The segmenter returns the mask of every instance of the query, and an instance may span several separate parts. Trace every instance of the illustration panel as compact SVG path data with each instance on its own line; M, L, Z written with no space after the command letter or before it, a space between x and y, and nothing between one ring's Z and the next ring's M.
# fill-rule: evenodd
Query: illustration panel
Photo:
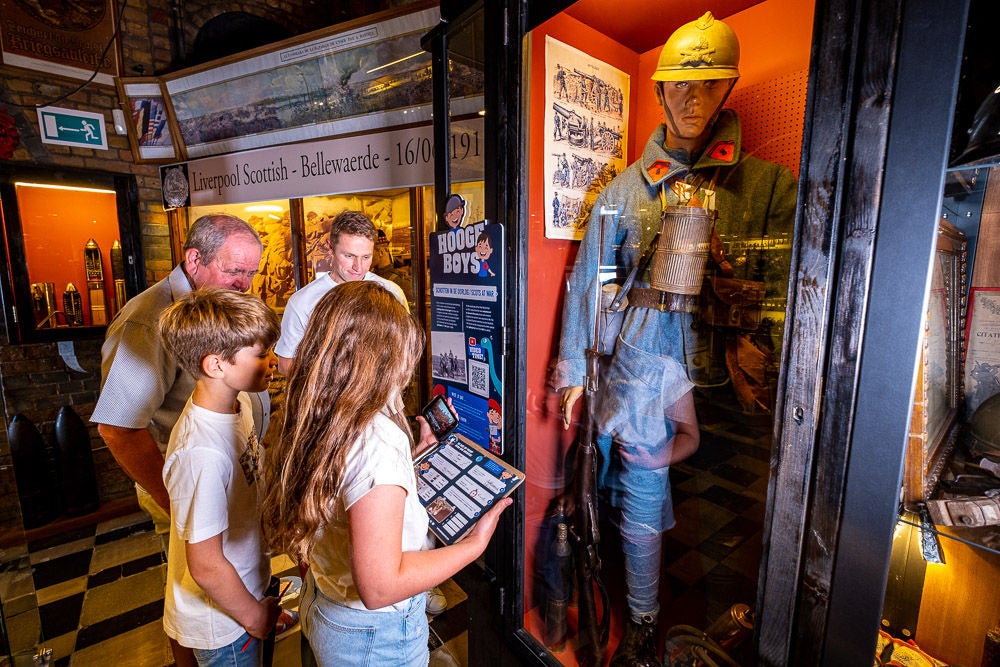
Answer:
M549 238L581 240L598 192L626 167L625 150L627 142L629 75L551 37L546 37L545 67L546 79L544 130L545 134L545 235Z

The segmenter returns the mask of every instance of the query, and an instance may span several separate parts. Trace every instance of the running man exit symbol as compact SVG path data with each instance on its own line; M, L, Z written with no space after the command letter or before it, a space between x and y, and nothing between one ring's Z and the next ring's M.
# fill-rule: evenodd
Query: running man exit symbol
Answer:
M104 115L100 114L54 107L45 107L37 109L40 133L43 143L71 146L84 147L106 150L108 149Z

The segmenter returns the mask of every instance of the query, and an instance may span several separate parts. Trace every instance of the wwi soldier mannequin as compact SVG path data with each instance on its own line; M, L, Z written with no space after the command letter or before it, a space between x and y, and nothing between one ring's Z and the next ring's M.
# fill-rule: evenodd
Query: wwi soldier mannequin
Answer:
M657 648L658 596L663 532L675 525L668 474L670 465L691 456L700 445L693 391L698 374L690 362L701 344L692 325L697 316L695 295L664 288L655 279L658 259L639 267L641 256L679 234L677 227L685 223L670 212L681 206L716 218L715 229L722 238L755 239L791 232L797 187L790 171L742 152L739 119L733 111L721 109L739 76L739 44L734 31L709 13L677 29L663 46L653 78L657 101L664 109L664 122L651 135L640 158L625 169L598 196L568 284L559 354L551 384L561 389L564 426L569 428L575 403L583 392L586 350L594 347L606 355L591 415L600 456L599 484L613 509L623 545L628 613L624 635L610 663L616 667L660 665ZM599 267L617 267L618 279L639 268L618 319L622 327L595 327L601 283ZM733 261L738 276L767 280L768 295L784 296L788 263L765 267ZM707 236L699 245L723 275L734 274L718 243L709 248ZM700 286L704 263L688 271L690 282ZM601 323L613 319L606 309L600 313ZM685 254L680 245L666 254Z

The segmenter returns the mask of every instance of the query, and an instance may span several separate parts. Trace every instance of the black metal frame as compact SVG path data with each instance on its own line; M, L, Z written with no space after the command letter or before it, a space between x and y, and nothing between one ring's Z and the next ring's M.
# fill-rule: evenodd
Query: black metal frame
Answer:
M63 341L104 336L106 326L95 326L49 329L36 329L34 319L21 225L14 184L18 180L33 180L70 186L97 187L113 189L116 193L119 236L125 263L126 294L131 298L145 288L145 272L140 240L140 223L138 213L138 187L135 175L58 167L40 167L13 163L0 165L0 202L3 208L5 251L1 260L0 285L0 300L9 344Z
M834 572L826 632L828 637L868 637L868 642L827 641L822 657L824 665L860 664L874 654L875 640L871 629L879 625L891 549L891 536L897 520L897 495L910 420L915 371L913 364L922 334L923 302L930 262L936 246L938 216L941 207L969 0L944 4L928 0L913 0L904 5L896 88L893 103L864 340L861 350L861 365L839 546ZM930 55L925 45L932 43L949 46Z

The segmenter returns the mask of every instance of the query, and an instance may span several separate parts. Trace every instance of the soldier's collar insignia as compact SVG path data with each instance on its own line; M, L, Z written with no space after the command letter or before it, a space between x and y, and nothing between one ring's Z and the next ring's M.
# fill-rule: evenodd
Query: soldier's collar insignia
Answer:
M706 153L707 157L717 160L727 162L732 162L735 156L735 142L732 140L722 140L714 143Z
M668 174L671 166L671 162L664 159L656 159L649 164L646 169L652 183L655 183L661 180Z

